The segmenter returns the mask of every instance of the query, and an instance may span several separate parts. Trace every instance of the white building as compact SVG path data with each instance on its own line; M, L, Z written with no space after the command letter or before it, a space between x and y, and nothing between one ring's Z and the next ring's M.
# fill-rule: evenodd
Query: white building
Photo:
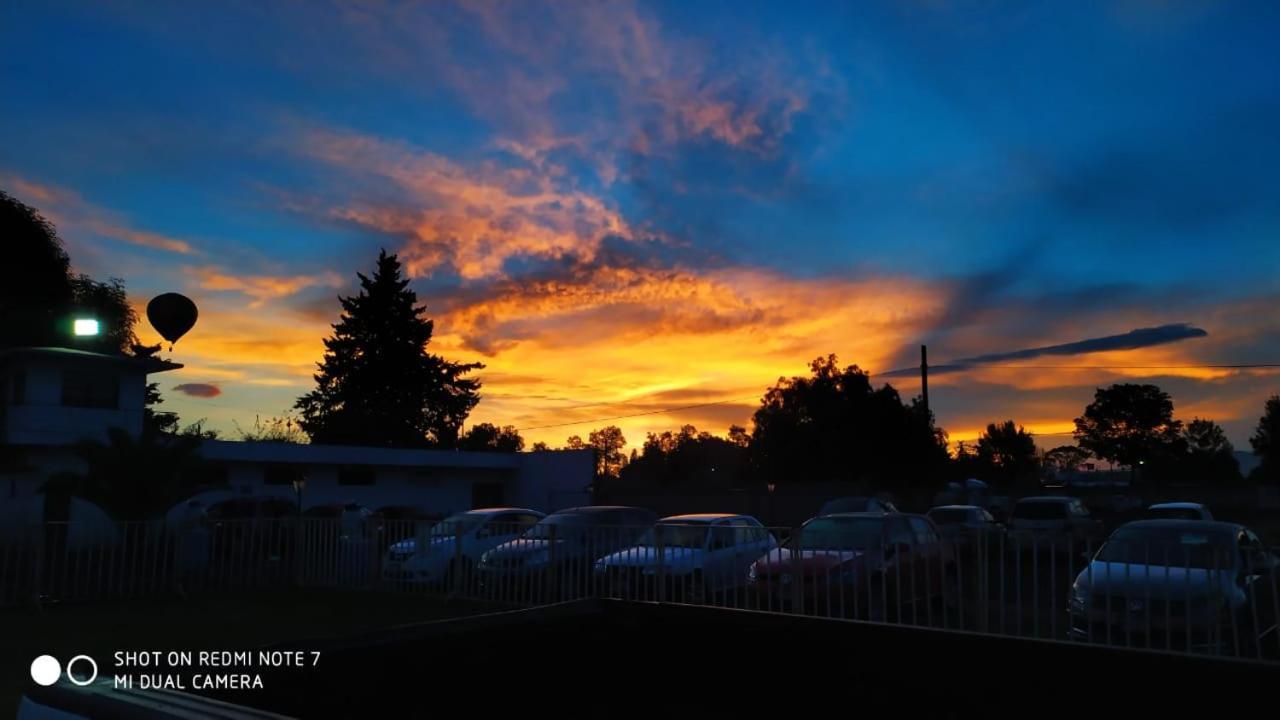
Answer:
M372 509L387 506L409 506L438 515L480 506L515 505L546 511L588 503L595 462L590 451L558 451L527 453L502 453L213 441L205 441L200 450L225 479L222 494L297 497L294 480L304 478L301 496L303 508L324 504L356 502ZM56 348L22 348L0 351L0 501L31 501L50 474L85 471L74 447L85 441L105 442L109 428L120 428L136 437L142 430L146 375L178 369L182 366L153 358L132 358Z

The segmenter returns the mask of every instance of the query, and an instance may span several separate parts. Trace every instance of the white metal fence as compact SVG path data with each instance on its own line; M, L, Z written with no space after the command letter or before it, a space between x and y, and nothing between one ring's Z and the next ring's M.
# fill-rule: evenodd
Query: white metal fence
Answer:
M52 522L0 542L0 605L92 601L172 593L300 587L381 588L525 606L590 597L695 604L1179 652L1204 653L1254 660L1280 659L1280 580L1276 553L1244 536L1229 536L1191 526L1157 526L1102 544L1097 538L1067 534L959 530L944 540L922 525L896 535L871 528L717 528L693 524L654 528L575 525L504 526L464 523L368 522L355 525L334 519L235 519L182 528L146 523L126 523L94 530Z

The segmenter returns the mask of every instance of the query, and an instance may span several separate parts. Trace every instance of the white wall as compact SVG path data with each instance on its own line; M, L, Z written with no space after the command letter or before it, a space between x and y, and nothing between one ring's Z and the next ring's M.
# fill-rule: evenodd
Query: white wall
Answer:
M141 369L112 362L87 361L81 358L52 358L40 356L14 358L10 370L22 370L26 376L22 404L11 404L12 395L7 382L2 400L6 405L3 415L5 420L4 441L13 444L38 445L69 445L84 440L106 441L108 427L119 427L135 435L141 432L145 391L146 375ZM104 409L63 406L62 401L62 376L67 369L88 368L118 376L119 383L117 409Z

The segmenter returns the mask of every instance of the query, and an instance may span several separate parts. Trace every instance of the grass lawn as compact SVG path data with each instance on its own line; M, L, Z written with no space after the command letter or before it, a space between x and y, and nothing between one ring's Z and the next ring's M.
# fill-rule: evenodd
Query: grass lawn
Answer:
M30 663L39 654L51 654L65 664L73 655L86 654L96 659L102 672L110 673L112 653L118 650L192 650L211 649L248 650L268 643L347 634L408 623L444 619L482 612L490 608L462 601L446 603L438 598L411 594L370 591L314 590L287 590L202 595L183 600L171 598L46 607L40 610L14 609L0 611L0 717L8 716L4 708L15 708L22 689L28 681Z

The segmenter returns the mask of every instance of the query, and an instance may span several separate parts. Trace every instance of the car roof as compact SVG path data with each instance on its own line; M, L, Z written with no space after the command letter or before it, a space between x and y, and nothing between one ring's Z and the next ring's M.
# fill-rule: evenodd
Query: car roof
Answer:
M1077 498L1066 496L1036 496L1019 499L1016 503L1037 503L1041 502L1050 503L1058 503L1075 502Z
M974 505L956 504L952 504L950 505L944 505L931 508L930 513L934 510L963 510L967 511L974 510L979 510L984 509L979 506Z
M1205 509L1205 505L1201 503L1191 502L1168 502L1166 503L1159 503L1149 506L1148 510L1161 509Z
M674 515L662 518L659 522L667 523L678 522L701 523L706 523L724 519L745 519L747 516L737 514L719 513L695 513L691 514Z
M1146 528L1155 529L1163 528L1168 529L1199 530L1208 532L1235 533L1242 529L1241 525L1229 522L1212 520L1166 519L1151 519L1131 522L1121 526L1118 530L1126 528L1142 529Z
M519 512L532 513L541 515L542 513L538 511L526 508L512 507L491 507L489 508L478 508L467 511L463 514L485 515L514 512Z
M624 511L636 511L651 512L642 508L631 506L604 505L600 506L585 506L570 508L566 508L555 512L554 514L591 514Z
M834 513L818 516L822 518L860 518L883 519L891 517L897 517L903 515L899 513L863 512L842 512L840 513Z

